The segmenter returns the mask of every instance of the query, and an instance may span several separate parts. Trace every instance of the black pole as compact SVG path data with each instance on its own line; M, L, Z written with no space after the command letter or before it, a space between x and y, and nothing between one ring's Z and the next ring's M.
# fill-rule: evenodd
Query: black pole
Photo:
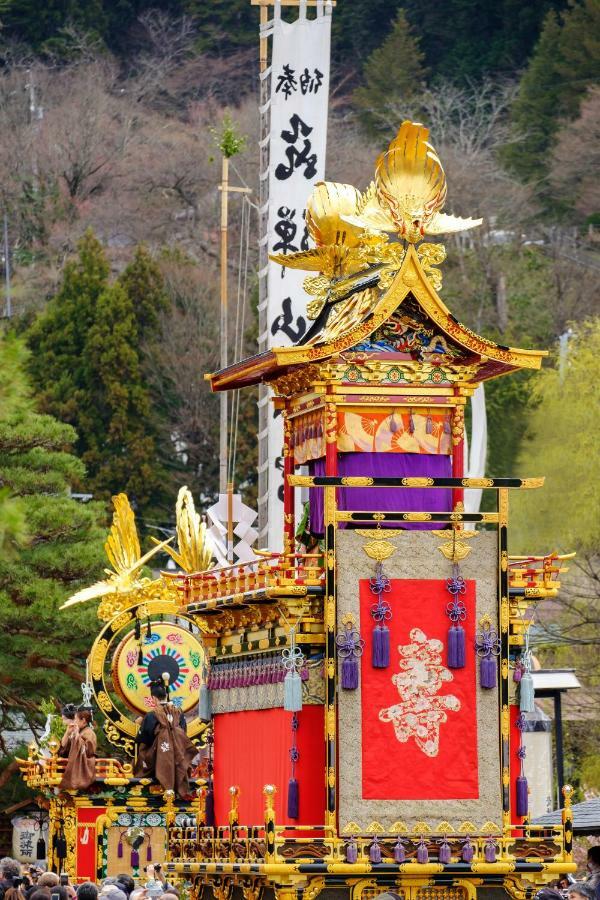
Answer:
M562 808L563 804L564 770L563 735L561 698L561 691L554 691L555 732L556 752L557 781L558 783L558 808Z

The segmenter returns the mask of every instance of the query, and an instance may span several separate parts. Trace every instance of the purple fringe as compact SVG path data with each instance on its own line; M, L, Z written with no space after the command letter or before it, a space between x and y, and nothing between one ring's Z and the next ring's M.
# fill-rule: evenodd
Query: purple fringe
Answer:
M130 863L132 868L140 867L139 866L140 861L139 858L139 854L137 850L132 850L131 853Z
M376 625L372 634L372 666L375 668L388 668L390 660L390 635L388 627L384 625Z
M382 855L381 850L377 837L375 837L372 844L370 846L369 852L369 856L370 862L376 864L381 862Z
M497 848L496 844L494 840L490 840L486 842L484 850L484 857L486 862L491 863L496 861Z
M288 784L287 813L288 818L293 819L297 819L299 816L299 784L296 778L290 778Z
M429 857L427 844L422 840L418 844L416 857L418 863L423 864L427 864Z
M122 858L123 856L123 844L121 840L120 840L118 844L117 852L118 858Z
M404 846L401 840L399 838L393 848L394 857L395 863L401 863L405 862L406 858L406 854Z
M150 841L150 839L147 846L146 857L147 862L152 860L152 849Z
M521 774L516 780L516 815L519 817L524 817L528 815L528 785L527 778Z
M343 657L341 671L341 687L346 690L354 690L358 688L359 680L359 672L358 659L353 655L348 657L344 658Z
M346 861L352 864L356 863L358 858L358 847L355 838L351 838L346 846Z
M488 689L495 688L497 683L497 661L495 657L490 655L482 657L480 661L480 687Z
M465 667L465 632L463 626L458 624L454 624L449 628L448 635L447 662L448 667L457 669Z
M462 847L461 854L462 861L467 863L471 863L474 857L475 849L469 837L467 837Z
M438 859L441 864L446 864L450 863L451 859L451 848L447 841L441 843L439 848Z

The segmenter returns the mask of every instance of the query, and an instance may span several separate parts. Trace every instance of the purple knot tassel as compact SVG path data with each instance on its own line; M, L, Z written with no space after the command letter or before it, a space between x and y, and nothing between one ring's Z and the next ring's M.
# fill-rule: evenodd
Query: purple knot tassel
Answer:
M136 868L139 867L139 854L137 850L132 850L131 852L130 863L132 868Z
M418 863L422 864L426 864L429 858L428 849L427 845L422 838L418 844L416 857Z
M390 637L389 628L385 625L376 625L373 630L372 639L372 666L375 668L388 668L390 661Z
M288 784L287 814L289 819L297 819L299 816L299 784L296 778L290 778Z
M122 858L123 856L123 844L121 840L119 840L117 851L118 858Z
M481 688L491 689L496 687L497 681L497 662L495 657L491 655L487 655L482 657L480 661L480 684Z
M449 628L448 635L447 662L448 667L457 669L465 667L465 632L463 626L458 624L454 624Z
M358 848L356 840L353 836L349 841L346 846L346 861L352 864L356 863L358 858Z
M519 775L516 780L516 815L519 817L526 817L528 814L528 785L527 778L523 775Z
M369 858L371 863L381 863L382 854L381 853L381 848L378 842L377 836L375 836L369 850Z
M399 864L405 862L406 858L406 854L404 846L402 841L399 838L393 848L394 858L395 862Z
M438 859L441 864L449 864L451 860L451 847L447 841L443 841L439 848Z
M152 860L152 849L150 841L150 839L147 846L146 857L147 862Z
M341 671L341 683L342 689L349 690L357 690L359 683L359 672L358 659L353 655L346 658L343 657Z
M486 862L491 863L496 862L496 857L497 847L496 843L494 839L490 838L486 842L484 850L484 857Z
M474 856L474 847L469 837L468 836L462 846L461 855L462 861L466 863L472 863Z

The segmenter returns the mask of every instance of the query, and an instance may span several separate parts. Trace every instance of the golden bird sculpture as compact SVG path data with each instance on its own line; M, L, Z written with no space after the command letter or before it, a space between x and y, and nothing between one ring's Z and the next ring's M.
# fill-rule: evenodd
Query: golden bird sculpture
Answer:
M188 488L185 486L179 489L176 506L176 529L178 545L178 552L167 546L165 550L182 570L187 573L203 572L210 567L213 557L213 553L208 538L206 524L201 521L200 515L196 512L192 494ZM153 538L154 543L159 543Z
M60 608L64 609L73 605L90 600L102 598L112 593L127 593L142 587L142 581L137 578L142 568L151 558L168 544L173 538L161 542L142 556L135 520L135 515L126 494L121 493L112 498L114 509L112 525L105 546L105 551L112 569L105 569L107 578L77 592L70 597Z
M392 232L410 243L418 243L426 234L435 235L466 230L481 224L483 219L463 218L442 213L447 194L446 177L440 160L436 151L429 141L429 129L421 124L406 120L402 124L397 135L383 154L377 159L375 174L375 188L378 204L372 203L358 214L346 214L341 217L351 225L377 231Z

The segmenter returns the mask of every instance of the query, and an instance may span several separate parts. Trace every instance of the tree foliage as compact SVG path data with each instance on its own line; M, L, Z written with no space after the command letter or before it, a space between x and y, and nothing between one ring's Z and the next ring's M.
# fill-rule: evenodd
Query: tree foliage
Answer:
M84 505L70 498L69 487L84 478L83 465L70 451L76 437L73 428L49 416L36 413L29 397L24 375L26 356L23 345L5 336L0 341L0 395L6 399L0 406L0 484L20 505L27 526L27 539L16 553L0 553L0 626L3 636L0 653L0 749L4 754L11 729L22 728L25 722L34 728L40 725L39 702L41 698L58 697L62 701L77 700L83 672L82 664L89 650L90 638L96 629L94 609L78 607L63 613L57 610L70 593L101 573L103 558L103 507L92 503ZM20 385L18 397L12 388L15 382Z
M148 390L143 347L156 339L160 312L165 303L160 274L146 249L139 247L132 262L116 282L110 283L106 256L98 240L89 231L80 242L78 258L66 264L62 286L29 332L29 342L32 352L29 369L39 395L40 408L75 426L78 432L77 449L89 473L87 483L97 498L108 500L113 493L125 491L137 507L146 511L161 504L166 488L160 450L161 430Z
M425 74L423 63L423 55L419 48L419 41L408 21L402 8L398 13L391 29L381 46L370 55L364 67L364 85L355 92L354 101L367 128L374 133L381 129L381 121L390 105L410 102L413 97L422 91Z

